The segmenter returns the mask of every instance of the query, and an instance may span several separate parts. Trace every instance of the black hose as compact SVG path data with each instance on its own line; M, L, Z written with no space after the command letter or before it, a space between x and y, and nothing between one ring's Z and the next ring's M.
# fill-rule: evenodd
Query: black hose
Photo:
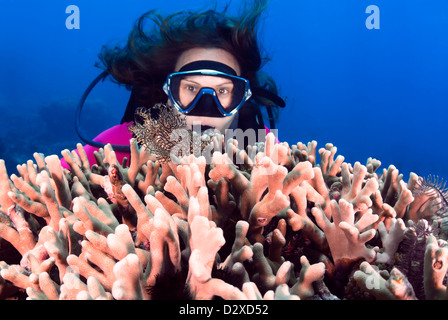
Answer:
M94 147L99 148L104 148L106 143L97 142L87 138L85 136L80 130L81 114L84 104L87 98L91 91L96 85L98 82L103 81L107 77L108 73L107 71L103 71L102 73L95 78L87 88L84 93L79 102L76 109L75 120L75 129L77 134L82 141L87 144ZM117 145L111 144L112 148L116 151L126 152L130 152L130 145Z

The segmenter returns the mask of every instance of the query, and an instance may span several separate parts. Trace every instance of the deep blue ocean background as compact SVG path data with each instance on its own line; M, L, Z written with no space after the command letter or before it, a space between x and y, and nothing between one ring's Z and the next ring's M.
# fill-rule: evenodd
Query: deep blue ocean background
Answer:
M383 169L394 164L407 180L411 171L423 176L433 174L448 179L448 111L448 1L382 0L271 0L262 22L260 38L270 60L263 69L273 76L288 106L280 114L279 139L291 143L317 141L320 148L329 142L338 147L338 154L344 155L347 162L365 164L368 157L380 159ZM180 10L208 8L215 1L197 0L184 1L114 0L1 0L0 5L0 138L0 158L5 159L9 174L15 173L15 166L33 158L33 153L58 154L65 148L73 149L79 141L74 128L74 117L76 105L84 90L100 71L94 65L103 44L124 43L135 20L146 11L157 8L163 14ZM83 130L92 137L120 121L129 96L128 91L106 81L94 89L86 104L83 119ZM80 29L66 29L66 7L74 4L80 9ZM370 4L380 8L380 29L368 29L365 23L369 15L365 10ZM237 11L241 1L232 1L232 11Z

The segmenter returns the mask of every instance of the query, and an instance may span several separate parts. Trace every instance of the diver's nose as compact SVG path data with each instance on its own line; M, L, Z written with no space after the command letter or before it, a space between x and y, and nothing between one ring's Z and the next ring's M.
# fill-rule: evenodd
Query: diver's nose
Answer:
M196 104L195 107L187 114L191 115L207 117L223 117L222 113L220 112L216 103L216 101L212 94L208 93L204 93L199 99Z

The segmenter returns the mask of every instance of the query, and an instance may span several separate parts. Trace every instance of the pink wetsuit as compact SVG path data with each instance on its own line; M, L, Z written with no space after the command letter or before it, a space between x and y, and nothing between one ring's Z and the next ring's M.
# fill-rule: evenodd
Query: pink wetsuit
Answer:
M132 137L132 133L127 129L133 122L129 122L114 126L104 131L94 138L93 141L97 142L114 144L117 145L129 145L129 142ZM87 155L90 165L97 163L94 156L94 151L98 151L98 148L88 145L84 145L84 149ZM127 157L129 160L129 152L122 152L116 151L117 160L122 163L124 157ZM63 158L61 159L61 163L63 167L69 169L68 165Z

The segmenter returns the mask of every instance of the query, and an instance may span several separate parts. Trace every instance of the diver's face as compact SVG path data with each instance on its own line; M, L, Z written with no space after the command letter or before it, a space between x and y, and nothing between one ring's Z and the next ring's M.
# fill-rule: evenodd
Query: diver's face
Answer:
M179 90L179 94L180 102L185 106L189 105L195 98L201 89L205 87L214 89L220 102L224 109L228 109L232 102L232 94L234 86L233 82L229 79L211 76L199 75L191 75L183 78L180 82Z
M231 93L233 89L233 83L225 78L199 75L186 77L181 83L179 94L182 104L187 105L193 100L200 88L208 87L214 89L222 106L225 108L231 104ZM240 75L240 67L235 57L225 50L217 48L194 48L186 51L181 54L176 64L175 72L178 72L181 68L187 64L195 61L206 60L214 61L222 63L230 67L236 71L238 76ZM207 126L215 128L224 133L225 129L228 129L236 114L225 117L206 117L186 115L186 122L188 127L192 129L194 124L200 123L203 126ZM168 104L171 104L171 100L168 98Z

